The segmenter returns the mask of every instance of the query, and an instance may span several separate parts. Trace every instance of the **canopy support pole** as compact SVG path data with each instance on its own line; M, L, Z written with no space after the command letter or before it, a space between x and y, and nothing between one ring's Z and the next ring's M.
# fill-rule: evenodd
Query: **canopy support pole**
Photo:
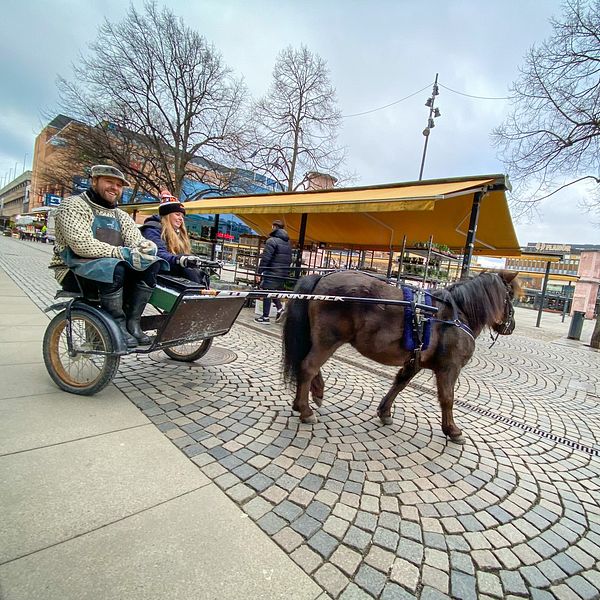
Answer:
M301 221L299 233L298 246L298 253L296 258L295 273L296 278L300 278L300 273L302 261L302 256L304 248L305 239L306 233L307 217L307 213L303 213L301 217Z
M542 286L541 296L540 297L540 304L537 317L536 323L536 327L540 327L541 320L544 304L549 277L551 264L549 260L546 265L546 268Z
M472 258L479 214L481 201L483 197L483 193L479 191L474 193L474 195L470 218L469 227L465 246L463 254L463 261L461 271L461 279L467 278L469 274L470 264Z
M214 261L216 257L217 235L218 234L220 215L215 213L213 227L211 233L211 260Z

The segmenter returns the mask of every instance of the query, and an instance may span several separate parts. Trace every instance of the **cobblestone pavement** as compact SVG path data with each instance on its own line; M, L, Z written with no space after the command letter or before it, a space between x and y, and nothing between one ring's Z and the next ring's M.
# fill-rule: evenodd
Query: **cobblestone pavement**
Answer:
M434 382L427 373L421 373L396 402L394 425L382 428L375 417L376 404L389 388L394 370L369 362L350 351L342 351L325 366L326 396L317 425L302 425L290 409L291 395L279 378L279 326L256 327L248 310L227 336L216 339L215 345L237 355L237 360L219 366L174 364L158 355L124 358L114 383L187 455L333 598L423 598L600 598L600 385L598 352L582 346L512 334L489 349L488 339L479 339L475 357L462 373L457 391L456 419L468 439L463 447L447 442L441 431ZM50 248L0 237L0 265L42 306L49 304L56 287L46 267Z

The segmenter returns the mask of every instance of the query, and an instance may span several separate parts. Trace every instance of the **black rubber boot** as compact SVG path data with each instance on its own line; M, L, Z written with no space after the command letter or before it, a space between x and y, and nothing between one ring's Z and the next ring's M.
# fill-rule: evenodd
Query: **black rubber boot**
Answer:
M135 287L127 308L127 329L137 340L142 345L146 345L151 343L151 338L144 333L140 325L140 320L145 307L153 292L153 288L150 287L143 282L139 282Z
M123 288L109 294L101 294L100 299L102 308L113 318L121 332L123 338L128 348L132 348L138 345L137 339L131 335L127 330L125 318L125 314L123 310Z

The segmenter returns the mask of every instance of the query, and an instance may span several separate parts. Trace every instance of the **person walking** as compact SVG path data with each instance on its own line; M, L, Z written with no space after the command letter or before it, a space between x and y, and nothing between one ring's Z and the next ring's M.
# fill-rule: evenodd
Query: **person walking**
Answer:
M117 207L123 188L129 185L121 170L109 165L96 165L91 168L92 187L81 194L65 198L56 212L55 244L49 268L53 269L57 280L65 290L91 292L99 294L101 307L113 317L128 348L150 343L150 339L141 329L140 318L156 284L156 275L159 270L168 270L168 264L156 256L157 250L156 245L142 236L134 220L125 212Z
M273 228L265 244L258 268L258 273L261 277L260 288L264 290L274 290L283 288L286 279L289 275L289 271L292 258L292 251L288 233L284 228L284 222L275 219L272 224ZM263 302L263 315L254 319L258 324L270 324L270 317L271 299L265 298ZM284 310L280 299L273 299L277 311L276 321L281 320Z
M148 217L140 229L143 236L156 244L158 256L166 261L169 265L171 274L201 284L208 289L210 282L206 273L199 268L202 263L201 258L191 254L191 244L184 220L186 212L184 204L165 189L160 196L159 214Z

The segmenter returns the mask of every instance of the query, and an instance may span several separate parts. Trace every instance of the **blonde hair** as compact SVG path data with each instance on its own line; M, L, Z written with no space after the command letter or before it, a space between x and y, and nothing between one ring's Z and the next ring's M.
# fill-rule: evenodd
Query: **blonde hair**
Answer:
M161 237L165 242L168 251L173 254L191 254L191 246L188 233L184 223L183 222L178 232L174 229L167 215L161 216L161 222L162 228Z

